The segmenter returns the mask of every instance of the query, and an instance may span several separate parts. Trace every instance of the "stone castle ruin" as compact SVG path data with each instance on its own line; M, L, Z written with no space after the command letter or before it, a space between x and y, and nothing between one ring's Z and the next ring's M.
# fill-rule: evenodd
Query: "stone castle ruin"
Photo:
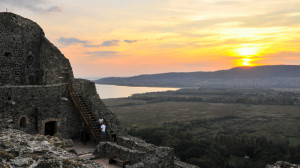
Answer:
M34 22L12 13L0 13L0 123L0 131L3 132L9 128L31 134L38 134L54 136L58 136L67 139L77 139L82 137L83 132L87 132L91 141L92 140L99 143L94 153L95 158L104 157L114 157L120 160L129 160L130 164L125 167L147 167L151 168L160 167L196 167L191 165L186 164L174 159L174 154L173 149L166 147L158 147L127 135L122 131L119 120L116 117L105 105L98 96L94 83L90 81L82 79L75 79L73 76L72 68L68 59L51 43L46 38L42 29ZM115 142L102 141L98 119L103 117L108 129L108 133L112 130L117 133L119 141Z
M35 134L52 135L59 133L65 138L78 138L83 128L82 125L83 121L74 104L70 99L68 92L69 84L72 84L72 88L85 100L88 106L93 113L93 117L98 118L105 115L107 123L112 129L119 130L119 122L113 114L105 106L100 99L96 92L95 85L88 80L74 79L72 69L68 59L52 44L47 40L42 29L34 22L11 13L1 13L0 17L0 107L1 113L12 117L12 122L13 128L19 129L27 133Z

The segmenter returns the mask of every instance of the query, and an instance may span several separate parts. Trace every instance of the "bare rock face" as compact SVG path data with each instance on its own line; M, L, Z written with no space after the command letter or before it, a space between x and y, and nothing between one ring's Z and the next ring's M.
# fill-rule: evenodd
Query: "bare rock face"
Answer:
M64 149L66 144L58 138L49 136L37 135L36 136L24 133L24 132L12 129L4 129L0 134L0 167L24 167L41 168L45 168L49 167L56 168L62 167L69 168L77 167L96 168L105 168L100 164L98 164L91 161L80 158L76 155L68 152Z
M46 39L43 31L35 22L12 13L2 12L4 13L0 13L0 85L41 85L63 83L67 83L73 79L73 73L68 58L67 60L56 47Z

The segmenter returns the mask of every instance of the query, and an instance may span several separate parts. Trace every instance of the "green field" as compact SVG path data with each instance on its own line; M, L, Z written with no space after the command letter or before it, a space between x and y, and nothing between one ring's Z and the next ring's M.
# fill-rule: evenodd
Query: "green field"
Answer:
M284 160L296 163L300 162L300 117L299 92L293 92L281 89L275 90L258 90L254 91L251 89L244 92L241 90L192 90L187 89L179 91L156 93L151 93L136 95L129 98L115 99L103 99L104 103L115 113L120 120L122 124L129 132L132 135L140 137L151 143L173 147L177 156L184 161L203 167L213 168L217 167L238 168L263 168L267 164L273 163L279 160ZM244 155L249 155L251 159L245 159ZM237 103L241 101L245 103Z
M212 136L220 134L228 134L241 136L245 135L250 136L266 136L272 139L279 140L285 139L290 141L291 144L300 144L300 105L258 105L219 103L193 102L172 102L148 103L132 99L105 99L104 102L118 117L121 121L122 125L127 128L136 127L145 127L161 125L167 122L181 121L200 120L204 122L203 128L198 128L194 131L200 136Z

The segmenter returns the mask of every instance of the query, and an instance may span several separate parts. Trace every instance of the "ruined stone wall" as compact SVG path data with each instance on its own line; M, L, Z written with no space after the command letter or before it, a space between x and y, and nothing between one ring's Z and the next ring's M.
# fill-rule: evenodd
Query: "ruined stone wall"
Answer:
M134 137L128 136L118 136L116 143L114 142L100 142L94 152L95 158L108 157L114 156L118 159L123 160L130 160L133 165L128 167L138 167L141 165L145 168L161 167L166 168L174 168L174 150L168 147L156 146L152 144L147 143L140 139Z
M81 94L85 99L88 105L92 111L96 114L97 118L99 118L103 117L106 123L107 127L107 131L109 134L111 129L119 135L124 135L124 132L121 126L120 122L117 118L115 114L110 111L102 101L99 96L96 90L95 83L91 81L83 79L74 79L73 83L73 87L76 92Z
M42 134L44 133L44 126L47 121L57 121L58 130L62 137L69 138L74 138L80 136L80 131L82 127L82 122L78 112L74 108L71 100L66 100L64 97L66 93L68 84L59 84L57 85L50 85L34 86L30 85L24 86L0 86L0 113L12 119L12 127L18 129L22 130L25 132L33 134L39 133ZM21 122L22 117L25 117L26 122L25 127L22 127Z
M73 80L73 73L68 58L67 60L56 47L47 40L42 29L34 22L12 13L0 13L0 81L0 85L41 85L63 83L67 83Z

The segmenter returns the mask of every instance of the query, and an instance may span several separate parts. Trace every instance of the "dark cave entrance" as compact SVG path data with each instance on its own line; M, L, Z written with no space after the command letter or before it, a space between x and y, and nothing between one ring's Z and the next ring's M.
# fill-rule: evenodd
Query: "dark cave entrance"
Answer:
M57 131L57 122L55 121L52 121L45 123L45 135L48 135L53 136Z

